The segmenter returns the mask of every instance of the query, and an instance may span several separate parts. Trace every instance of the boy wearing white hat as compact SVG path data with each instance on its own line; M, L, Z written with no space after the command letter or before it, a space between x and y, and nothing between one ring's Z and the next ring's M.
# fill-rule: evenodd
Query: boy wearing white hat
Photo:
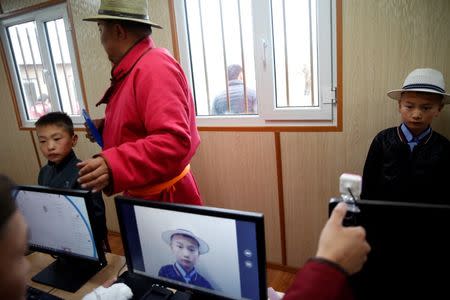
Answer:
M385 200L411 202L450 203L449 192L447 188L447 179L450 168L450 143L448 139L432 130L431 123L440 113L444 105L450 103L450 95L446 93L444 79L442 73L433 69L426 68L413 70L406 78L402 89L394 90L387 93L390 98L398 101L402 124L382 131L374 138L369 150L364 167L361 199Z
M177 261L173 264L163 266L159 271L158 276L163 277L209 289L213 289L210 283L202 276L198 272L195 267L200 255L206 254L209 250L208 244L190 231L183 229L178 229L174 230L169 230L162 233L162 238L170 247Z

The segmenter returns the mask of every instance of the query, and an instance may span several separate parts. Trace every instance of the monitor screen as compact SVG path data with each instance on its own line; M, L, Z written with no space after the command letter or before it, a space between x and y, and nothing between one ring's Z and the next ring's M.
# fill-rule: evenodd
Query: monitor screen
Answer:
M448 275L442 275L442 271L450 269L450 242L449 238L450 228L450 206L443 205L361 200L356 203L360 210L355 219L356 223L364 227L366 231L366 237L371 247L368 259L361 271L350 278L357 299L430 299L447 298L450 294L447 287Z
M251 299L258 300L267 299L266 284L264 227L263 214L228 210L207 207L169 204L152 201L143 201L130 199L123 197L116 197L116 206L127 258L128 270L134 273L157 279L176 288L188 289L198 293L204 293L210 296L204 299L214 299L214 295L220 296L227 299Z
M14 193L18 209L23 214L29 229L29 245L31 250L51 254L58 258L55 262L33 278L34 281L71 291L75 290L106 264L105 256L99 239L95 236L94 219L93 206L90 192L81 190L72 190L60 189L37 186L18 186Z

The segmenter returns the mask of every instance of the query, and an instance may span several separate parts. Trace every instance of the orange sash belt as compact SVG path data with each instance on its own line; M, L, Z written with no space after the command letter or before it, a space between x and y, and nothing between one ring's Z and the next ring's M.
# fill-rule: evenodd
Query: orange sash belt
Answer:
M165 190L169 189L174 186L175 182L176 183L184 177L185 177L190 170L190 164L188 164L185 168L180 174L173 178L165 182L158 184L150 186L144 186L144 187L127 190L127 193L132 196L140 198L158 194Z

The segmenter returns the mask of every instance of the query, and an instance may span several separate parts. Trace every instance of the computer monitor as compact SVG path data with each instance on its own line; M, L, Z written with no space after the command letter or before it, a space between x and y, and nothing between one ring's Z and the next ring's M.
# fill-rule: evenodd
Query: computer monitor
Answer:
M150 278L153 283L169 287L192 294L192 299L242 299L263 300L267 299L264 227L263 215L259 213L246 212L201 206L180 205L153 201L145 201L118 196L115 200L128 269L132 274ZM188 284L181 276L190 277ZM132 288L135 295L141 292ZM186 254L180 254L184 249Z
M27 186L23 185L16 188L15 197L18 209L24 216L29 228L29 244L30 250L51 254L57 258L53 263L32 278L33 281L41 283L71 292L75 292L96 273L107 264L104 253L99 239L96 235L93 207L90 192L82 190L72 190L58 189L39 186Z
M366 238L371 247L368 259L361 271L351 277L350 281L355 293L356 299L440 299L449 298L448 277L447 272L450 268L450 206L444 205L361 200L356 202L360 210L355 219L356 224L363 226L366 231ZM330 204L330 212L334 205Z

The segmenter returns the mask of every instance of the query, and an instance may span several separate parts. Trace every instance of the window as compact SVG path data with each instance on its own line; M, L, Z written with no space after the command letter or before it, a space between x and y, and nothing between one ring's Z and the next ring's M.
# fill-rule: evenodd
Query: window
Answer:
M336 0L173 0L176 20L181 63L189 78L193 89L199 126L257 126L317 124L336 125L336 45L335 30Z
M19 110L23 127L34 127L34 122L41 116L48 112L55 111L64 111L71 117L76 125L84 122L81 116L81 108L83 108L83 101L73 47L68 19L66 4L59 4L6 19L0 20L0 27L2 42L4 46Z

